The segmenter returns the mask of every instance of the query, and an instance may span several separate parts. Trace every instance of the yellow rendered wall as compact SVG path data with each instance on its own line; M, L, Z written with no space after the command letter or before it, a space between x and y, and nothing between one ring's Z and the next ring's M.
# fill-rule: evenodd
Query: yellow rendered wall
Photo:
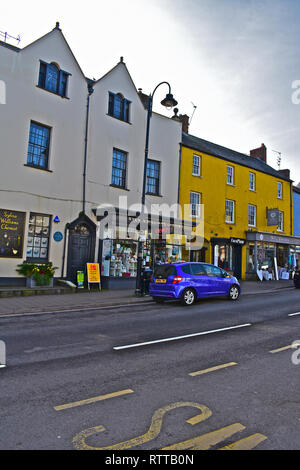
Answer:
M183 209L185 204L190 204L190 191L201 193L201 202L204 206L204 236L209 241L212 237L225 238L235 237L245 239L248 229L248 204L256 205L256 227L251 229L255 231L273 232L279 234L292 235L291 216L291 183L276 177L254 170L250 168L190 149L182 146L181 158L179 202ZM277 208L284 213L284 232L278 232L276 226L267 226L266 209ZM235 224L225 223L225 199L235 200ZM201 176L192 176L193 154L201 156ZM234 186L227 185L227 165L234 167ZM249 172L256 174L256 191L249 190ZM245 278L246 266L246 245L242 250L242 277ZM277 182L282 182L283 194L283 199L277 199ZM206 257L206 262L212 262L211 246L209 253Z

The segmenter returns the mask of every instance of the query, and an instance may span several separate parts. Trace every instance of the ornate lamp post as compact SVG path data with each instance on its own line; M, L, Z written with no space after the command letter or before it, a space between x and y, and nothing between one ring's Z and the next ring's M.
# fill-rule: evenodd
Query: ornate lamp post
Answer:
M141 208L140 221L142 222L144 215L145 198L146 192L147 171L147 167L149 147L150 123L152 112L153 97L157 89L160 85L165 84L169 87L169 91L166 96L161 102L162 105L170 109L178 104L174 98L171 92L171 85L167 82L162 82L157 85L152 94L151 93L148 97L147 122L146 133L145 154L144 165L143 183L141 204ZM142 239L141 240L141 233L139 237L138 248L137 273L136 284L136 290L135 292L137 296L142 296L142 276L143 254L143 249L144 243Z

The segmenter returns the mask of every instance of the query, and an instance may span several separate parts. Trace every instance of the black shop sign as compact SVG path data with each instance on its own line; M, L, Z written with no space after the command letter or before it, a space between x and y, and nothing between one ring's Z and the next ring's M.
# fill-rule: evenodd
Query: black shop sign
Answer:
M0 209L0 258L23 258L24 226L25 228L26 212L13 211L5 209Z

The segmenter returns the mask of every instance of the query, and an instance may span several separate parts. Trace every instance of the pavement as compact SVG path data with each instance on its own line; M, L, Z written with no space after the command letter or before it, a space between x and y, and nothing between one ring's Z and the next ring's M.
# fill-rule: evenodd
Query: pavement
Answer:
M101 292L94 290L88 291L81 291L68 288L39 289L34 292L35 295L28 295L23 293L29 289L13 288L2 288L0 290L0 315L62 311L71 310L78 311L89 308L91 309L95 308L126 305L135 305L141 303L152 302L152 298L148 296L136 297L134 290L102 290ZM294 289L294 285L292 280L281 280L277 281L241 281L242 295L255 295L265 293L269 293L283 289ZM1 294L6 296L1 298Z

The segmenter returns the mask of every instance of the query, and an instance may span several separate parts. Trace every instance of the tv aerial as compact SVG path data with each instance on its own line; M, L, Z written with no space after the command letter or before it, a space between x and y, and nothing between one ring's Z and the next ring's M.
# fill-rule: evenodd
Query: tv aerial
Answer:
M282 158L281 154L282 156L282 153L278 151L274 150L272 150L273 152L277 154L277 160L278 170L280 170L281 162Z

